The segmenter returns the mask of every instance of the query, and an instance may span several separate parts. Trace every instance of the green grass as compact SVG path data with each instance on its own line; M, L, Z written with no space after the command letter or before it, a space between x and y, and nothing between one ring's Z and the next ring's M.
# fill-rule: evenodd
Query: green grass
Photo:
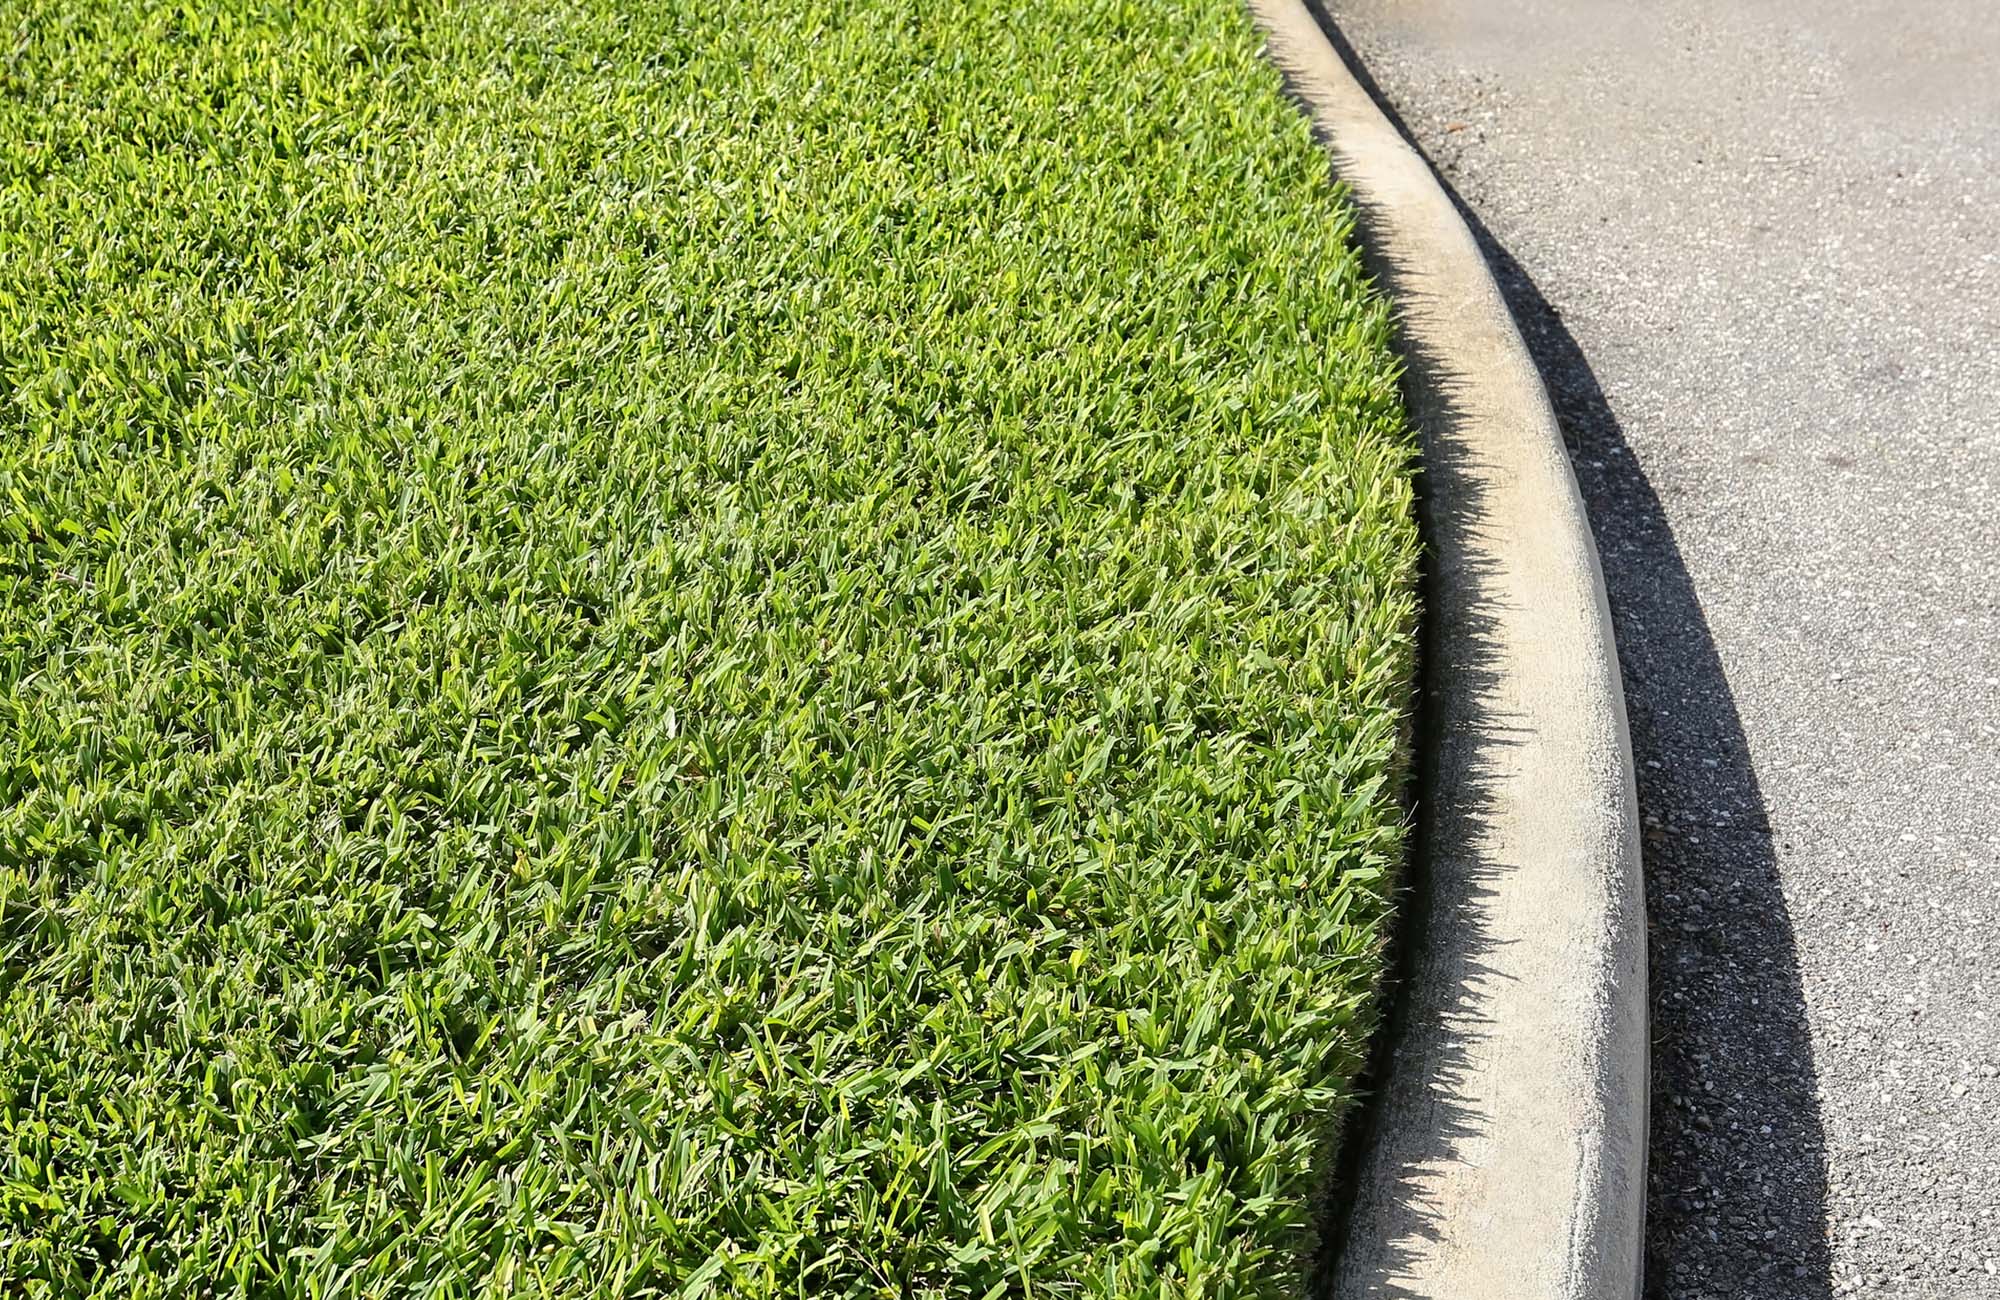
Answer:
M26 1296L1270 1296L1295 1289L1326 1143L1364 1049L1395 862L1417 544L1387 315L1347 245L1350 215L1233 0L560 0L0 1L0 1292Z

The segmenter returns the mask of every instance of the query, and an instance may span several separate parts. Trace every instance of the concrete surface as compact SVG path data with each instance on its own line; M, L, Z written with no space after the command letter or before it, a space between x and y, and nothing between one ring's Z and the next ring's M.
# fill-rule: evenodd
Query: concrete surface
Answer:
M1623 665L1646 833L1655 1033L1647 1290L1656 1297L2000 1296L2000 393L2000 14L1989 0L1633 0L1325 0L1369 76L1476 218L1562 417L1602 555Z
M1351 1156L1353 1201L1332 1276L1334 1296L1459 1300L1634 1300L1640 1264L1646 1122L1645 940L1637 806L1616 651L1590 529L1545 387L1475 239L1430 170L1352 76L1301 0L1251 0L1275 61L1313 117L1359 207L1363 249L1395 302L1412 416L1422 438L1428 562L1418 828L1395 1022L1372 1131Z

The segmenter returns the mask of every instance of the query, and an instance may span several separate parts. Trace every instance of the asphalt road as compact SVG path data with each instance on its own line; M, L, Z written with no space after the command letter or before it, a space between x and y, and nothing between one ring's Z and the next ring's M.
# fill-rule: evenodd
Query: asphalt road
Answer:
M2000 1296L2000 17L1991 0L1324 0L1370 81L1456 192L1481 233L1561 414L1599 541L1620 645L1646 826L1655 1063L1647 1290L1654 1297Z

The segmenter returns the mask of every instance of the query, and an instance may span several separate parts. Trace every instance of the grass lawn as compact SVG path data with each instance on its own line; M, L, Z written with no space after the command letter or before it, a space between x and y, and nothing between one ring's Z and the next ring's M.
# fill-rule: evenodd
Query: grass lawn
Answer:
M1370 1032L1385 905L1398 856L1417 543L1387 315L1345 244L1350 216L1234 0L547 0L0 0L0 1292L25 1296L1276 1296L1294 1290L1329 1135Z

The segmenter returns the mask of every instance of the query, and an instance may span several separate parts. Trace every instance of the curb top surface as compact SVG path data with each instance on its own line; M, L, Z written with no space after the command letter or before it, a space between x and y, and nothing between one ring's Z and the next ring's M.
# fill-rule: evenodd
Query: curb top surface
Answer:
M1548 396L1476 241L1435 177L1355 78L1311 12L1297 0L1252 0L1273 58L1321 131L1360 208L1363 249L1397 310L1411 412L1424 443L1425 519L1434 563L1427 592L1429 657L1412 902L1417 911L1394 1042L1333 1282L1337 1297L1632 1297L1639 1287L1646 1127L1645 946L1636 803L1616 653L1593 542Z

